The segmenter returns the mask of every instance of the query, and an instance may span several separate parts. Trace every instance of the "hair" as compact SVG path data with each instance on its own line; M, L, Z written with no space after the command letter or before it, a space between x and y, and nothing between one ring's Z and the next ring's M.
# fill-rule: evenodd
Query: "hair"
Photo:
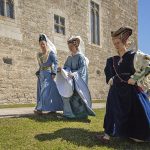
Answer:
M43 41L47 42L46 38L44 34L40 34L39 37L39 42Z
M80 40L81 39L72 37L70 38L69 39L67 42L69 45L71 43L72 44L76 47L78 48L80 43Z

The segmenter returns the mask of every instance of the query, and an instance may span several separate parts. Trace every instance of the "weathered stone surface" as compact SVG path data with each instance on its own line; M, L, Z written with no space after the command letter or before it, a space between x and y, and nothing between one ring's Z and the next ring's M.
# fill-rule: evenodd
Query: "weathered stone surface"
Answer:
M54 42L58 50L59 65L63 65L66 58L69 53L67 48L66 41L70 35L81 35L85 43L86 49L86 54L90 61L89 68L89 85L93 99L97 98L104 99L106 98L108 88L105 82L105 78L103 72L106 61L106 58L115 54L115 51L111 41L110 32L111 30L115 30L120 27L125 25L133 27L134 31L132 38L137 45L137 0L93 0L100 4L100 35L101 45L97 46L90 43L90 12L89 8L90 0L31 0L18 0L15 6L16 12L16 20L9 19L5 17L0 16L0 38L0 104L9 103L32 103L36 101L36 78L35 73L38 67L37 65L36 54L40 49L38 43L38 39L39 33L46 33L50 39ZM67 35L63 36L54 32L54 14L60 15L66 19L66 34ZM3 61L4 56L12 59L12 64L5 64Z

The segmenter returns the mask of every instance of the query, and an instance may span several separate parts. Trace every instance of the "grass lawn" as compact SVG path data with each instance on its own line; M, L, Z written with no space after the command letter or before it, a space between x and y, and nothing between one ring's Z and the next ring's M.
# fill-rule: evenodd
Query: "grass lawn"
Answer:
M129 150L150 150L150 143L146 143L138 144L128 140L122 139L118 139L114 138L109 145L104 145L95 140L94 135L99 132L102 133L103 129L102 125L103 125L104 110L95 110L97 115L96 117L89 117L89 120L81 120L79 121L63 119L57 119L55 115L35 116L26 117L20 118L6 118L0 119L0 150L104 150L108 149L108 150L112 149Z
M0 109L9 108L16 108L29 107L35 107L36 104L2 104L1 106L0 104ZM94 99L93 98L92 103L106 103L106 100L100 100Z
M16 108L29 107L35 107L35 104L12 104L6 105L8 104L4 105L6 104L2 105L0 105L0 109L9 108Z
M106 100L94 99L93 98L92 103L106 103Z

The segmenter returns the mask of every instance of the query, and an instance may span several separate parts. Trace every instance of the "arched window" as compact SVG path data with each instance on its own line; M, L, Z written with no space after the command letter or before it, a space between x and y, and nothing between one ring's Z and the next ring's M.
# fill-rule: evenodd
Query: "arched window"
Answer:
M14 1L12 0L0 0L0 15L2 16L6 16L10 18L14 19Z
M0 15L3 16L4 16L4 0L0 0Z
M14 18L14 5L13 0L7 0L6 3L6 9L7 17Z
M100 45L100 35L99 31L100 33L99 24L99 5L96 3L92 1L91 2L91 7L90 5L91 11L90 9L91 13L91 42L95 44Z

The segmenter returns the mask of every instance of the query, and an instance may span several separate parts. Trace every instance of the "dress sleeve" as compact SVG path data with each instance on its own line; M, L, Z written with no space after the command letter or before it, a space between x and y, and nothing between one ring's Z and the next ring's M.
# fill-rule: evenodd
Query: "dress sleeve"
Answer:
M115 74L113 68L113 61L112 57L110 58L108 58L106 62L106 67L105 65L104 72L106 77L106 81L107 85L109 81Z
M150 74L150 57L149 55L145 55L145 54L141 52L137 52L134 57L134 65L135 71L134 75L131 76L131 78L137 81L140 80L146 76Z
M87 71L87 69L86 60L84 56L80 56L79 59L78 63L79 67L77 71L77 72L80 76L80 77L86 81Z
M149 55L145 55L144 53L137 52L134 58L134 63L135 73L130 77L133 79L137 82L137 85L141 87L144 91L146 91L150 90L150 57Z
M69 72L71 71L71 65L70 56L69 56L66 61L63 68L64 69Z
M57 73L58 62L56 54L52 53L51 57L52 63L52 67L51 74L56 75Z

